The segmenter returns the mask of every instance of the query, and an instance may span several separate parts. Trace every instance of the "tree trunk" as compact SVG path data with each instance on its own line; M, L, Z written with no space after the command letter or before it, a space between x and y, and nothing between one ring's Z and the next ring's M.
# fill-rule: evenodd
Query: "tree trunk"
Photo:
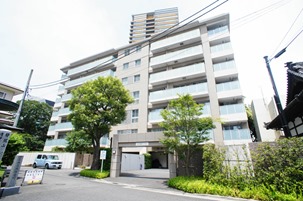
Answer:
M187 146L186 158L186 162L185 166L186 170L186 176L190 176L189 170L190 162L190 148L191 147Z
M95 142L93 144L93 161L91 166L91 170L99 170L101 168L100 165L100 143L99 143L94 140Z

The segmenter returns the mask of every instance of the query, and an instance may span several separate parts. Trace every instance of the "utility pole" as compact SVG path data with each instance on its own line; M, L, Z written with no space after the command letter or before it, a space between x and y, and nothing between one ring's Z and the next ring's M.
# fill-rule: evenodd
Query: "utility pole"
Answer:
M285 137L291 137L291 135L287 124L288 124L284 111L282 107L282 106L278 92L275 84L273 76L271 71L270 64L269 65L270 61L268 60L268 56L264 56L264 57L266 64L267 69L270 77L273 88L275 94L274 97L276 105L280 118L281 123ZM274 57L276 58L282 54L280 53L279 55L279 53ZM284 50L283 54L285 52L285 48Z
M23 98L22 98L17 112L16 115L13 126L16 127L17 127L18 122L19 120L23 105L25 98L26 97L30 82L33 71L33 69L31 69L30 73L25 89L23 94Z

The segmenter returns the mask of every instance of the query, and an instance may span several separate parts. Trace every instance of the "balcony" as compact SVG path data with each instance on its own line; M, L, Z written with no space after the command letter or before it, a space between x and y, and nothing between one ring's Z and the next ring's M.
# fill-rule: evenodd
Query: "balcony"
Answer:
M58 121L58 119L59 115L58 117L59 112L55 112L55 110L52 114L50 122L51 121Z
M162 122L163 120L162 116L161 115L161 111L164 109L154 109L149 112L148 121L148 122L152 124ZM205 117L210 116L211 113L210 108L210 104L208 103L204 103L204 107L203 108L201 117Z
M66 94L62 96L61 102L66 102L70 100L71 100L72 96L71 92L70 94Z
M237 72L236 66L234 60L232 60L230 61L218 63L213 65L214 75L217 81L220 81L233 79L238 77L238 70Z
M77 79L66 82L65 87L65 89L70 89L78 86L81 85L87 81L93 80L96 79L101 76L114 76L114 71L110 70L108 70L103 72L102 72L87 76L79 78L80 79Z
M218 59L220 57L226 57L228 55L232 55L233 53L232 47L230 42L226 43L224 43L217 45L211 47L211 55L213 59Z
M67 74L69 77L76 74L83 72L88 71L98 66L103 66L111 63L116 60L116 59L111 56L109 56L89 63L82 65L79 66L69 70Z
M47 139L45 143L45 146L62 146L66 147L68 145L66 140L64 139Z
M62 84L61 86L59 86L57 94L59 96L63 94L64 94L65 88Z
M249 129L235 129L233 130L223 130L224 141L225 140L251 140L250 131Z
M214 29L209 30L208 33L209 39L210 41L215 40L220 38L229 37L229 31L228 26L221 26L223 27L218 27Z
M235 104L220 106L220 118L221 118L223 122L227 123L238 122L246 122L247 120L247 116L244 104L242 103L238 103L240 104Z
M157 91L153 92L150 92L149 101L151 103L157 103L166 102L170 100L170 99L174 99L178 98L178 94L182 95L183 94L190 94L194 97L198 97L208 96L208 92L207 83L198 83L200 84L195 84L187 86L174 88L170 89Z
M57 98L54 105L54 108L60 108L62 104L61 99L62 98Z
M217 87L217 95L219 100L232 100L235 98L240 99L243 97L242 92L240 88L240 85L238 80L235 81L229 82L228 82L217 84L216 89Z
M71 112L69 108L68 107L66 108L61 108L58 112L58 116L60 116L60 117L69 115Z
M184 79L189 79L199 77L203 75L205 75L205 70L204 63L198 63L192 65L167 71L156 73L150 75L150 84L152 85L163 84L169 82L175 82L180 81Z
M71 131L73 128L73 126L71 122L66 122L62 123L59 123L55 125L55 130L56 132L61 131Z
M47 133L47 136L54 136L55 134L55 125L50 125Z
M158 52L169 49L176 48L180 46L185 44L189 44L198 41L200 41L200 31L197 29L194 30L180 34L161 40L155 42L151 44L151 50L153 53Z
M166 54L154 57L150 59L150 67L155 68L163 67L168 65L172 65L176 63L177 62L181 63L182 62L189 61L199 58L203 56L203 52L202 47L203 46L199 45L197 46L196 46L180 50L174 52L170 52Z

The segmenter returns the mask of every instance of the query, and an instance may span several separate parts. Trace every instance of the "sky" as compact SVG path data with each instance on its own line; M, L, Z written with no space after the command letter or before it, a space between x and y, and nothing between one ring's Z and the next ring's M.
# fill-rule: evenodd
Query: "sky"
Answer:
M0 62L1 82L24 90L32 68L34 70L29 85L38 85L60 80L62 73L60 69L76 61L99 53L112 48L118 48L128 44L129 28L132 15L141 13L152 12L159 9L178 7L180 22L210 4L213 0L132 0L124 1L112 0L108 1L102 0L0 0ZM268 72L265 63L264 56L271 58L278 52L287 46L286 52L278 58L271 60L270 65L277 88L282 100L286 96L287 84L286 69L283 63L290 62L298 62L303 61L303 33L291 42L303 28L303 0L230 0L197 20L201 21L223 13L230 13L231 33L231 41L239 74L240 83L245 99L245 104L250 104L253 99L263 98L268 101L274 94ZM52 87L30 90L29 95L56 101L58 85ZM23 95L18 95L15 100L21 99Z

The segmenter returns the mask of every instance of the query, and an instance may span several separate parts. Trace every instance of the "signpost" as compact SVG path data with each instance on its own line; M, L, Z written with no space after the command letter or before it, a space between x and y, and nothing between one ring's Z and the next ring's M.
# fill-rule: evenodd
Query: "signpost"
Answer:
M101 173L103 170L103 162L106 158L106 150L101 150L100 152L101 166Z
M43 179L44 173L44 169L35 169L31 170L26 170L24 178L22 184L24 184L25 183L30 185L31 184L41 184Z

